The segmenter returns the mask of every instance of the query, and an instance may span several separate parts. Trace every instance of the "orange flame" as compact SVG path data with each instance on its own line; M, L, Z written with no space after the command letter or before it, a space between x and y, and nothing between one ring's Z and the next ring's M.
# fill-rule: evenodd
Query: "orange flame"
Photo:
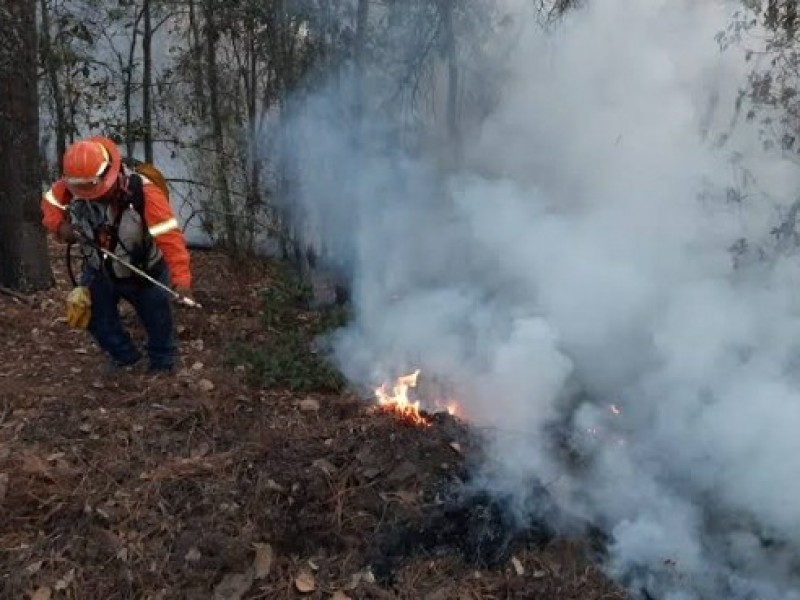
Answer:
M414 373L399 377L392 386L392 393L388 392L386 384L381 385L375 391L379 406L386 411L392 413L416 425L429 426L431 422L420 412L420 401L409 401L408 393L409 389L416 387L420 371L418 368Z

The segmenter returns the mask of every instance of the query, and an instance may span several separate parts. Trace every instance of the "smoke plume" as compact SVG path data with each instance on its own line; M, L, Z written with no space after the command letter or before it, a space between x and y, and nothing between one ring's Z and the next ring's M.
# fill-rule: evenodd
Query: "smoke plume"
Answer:
M664 599L800 599L800 465L800 272L797 255L775 249L769 231L781 217L779 199L790 203L798 182L792 168L762 151L755 132L742 125L729 132L735 94L746 73L739 53L721 53L713 36L727 24L731 7L723 1L611 0L588 3L548 34L538 28L528 2L505 0L497 3L508 16L486 45L497 64L481 64L502 82L495 107L463 135L463 168L453 173L432 152L402 150L389 123L373 117L358 126L337 112L338 98L328 88L300 102L286 129L299 192L293 199L309 236L350 279L356 319L332 339L335 359L352 382L368 388L415 368L453 390L471 423L489 432L491 466L483 480L491 489L513 494L524 507L532 477L547 483L565 513L597 524L610 533L608 571L626 585ZM553 429L588 458L579 469L568 465L553 448Z

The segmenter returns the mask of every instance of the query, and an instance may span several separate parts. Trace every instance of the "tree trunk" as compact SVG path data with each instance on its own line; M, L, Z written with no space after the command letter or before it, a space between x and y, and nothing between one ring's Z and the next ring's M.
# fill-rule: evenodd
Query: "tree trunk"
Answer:
M41 215L38 205L41 195L39 141L37 71L36 7L35 0L0 0L0 72L0 174L3 184L0 188L0 285L27 291L48 288L53 280L49 264L45 234L40 222Z
M40 49L44 62L49 87L52 96L56 121L56 152L58 172L62 170L63 157L67 144L67 121L63 95L58 76L58 67L56 57L53 50L51 40L50 9L46 0L41 0L40 4L41 20Z
M194 96L201 120L205 118L208 112L207 105L206 92L203 75L202 44L202 36L198 22L198 18L194 0L189 0L188 5L188 14L189 26L188 30L190 54L191 74Z
M138 27L144 13L140 11L134 5L135 16L133 26L131 29L131 37L128 51L127 64L120 64L125 75L125 81L123 93L123 100L125 115L125 136L126 154L128 158L133 158L135 154L135 146L137 136L133 130L132 100L133 94L133 75L136 65L135 56L136 52L136 44L138 37Z
M369 0L359 0L357 8L356 23L355 54L355 103L356 123L360 126L364 116L365 100L364 96L365 60L365 52L369 13Z
M260 131L258 113L259 80L257 71L258 61L256 42L256 25L253 19L249 19L248 26L247 63L248 67L247 103L249 134L249 150L250 170L248 186L247 211L246 215L249 223L249 231L248 248L254 247L256 232L253 227L257 220L257 213L262 204L261 191L261 161L259 145Z
M288 26L285 9L284 0L275 0L271 3L270 20L270 51L280 123L278 130L278 144L281 149L278 160L276 179L276 193L282 205L280 213L281 242L283 257L296 266L300 263L298 242L295 233L296 224L300 218L297 212L300 207L296 204L286 202L292 190L289 177L290 169L287 147L287 125L289 121L288 88L290 66L285 38Z
M142 9L144 22L144 29L142 39L143 65L142 101L143 107L142 111L145 162L154 163L153 150L152 127L152 39L153 33L151 19L151 5L150 0L144 0Z
M442 0L441 6L443 23L444 45L444 52L448 69L447 120L447 126L449 139L453 152L453 158L458 161L461 145L458 112L459 76L454 17L455 0Z
M218 30L214 16L216 0L204 0L203 9L206 29L205 42L207 90L211 121L213 143L216 156L214 165L215 177L221 200L225 237L224 242L233 257L239 258L239 248L236 223L226 170L224 130L219 102L218 68L216 62Z
M70 75L67 66L62 64L63 76L63 88L65 103L67 126L67 144L75 143L78 130L76 119L78 112L77 107L81 98L81 94L76 90L74 80ZM55 27L56 31L55 40L63 40L65 37L65 19L56 19ZM64 48L59 48L59 51L64 51Z

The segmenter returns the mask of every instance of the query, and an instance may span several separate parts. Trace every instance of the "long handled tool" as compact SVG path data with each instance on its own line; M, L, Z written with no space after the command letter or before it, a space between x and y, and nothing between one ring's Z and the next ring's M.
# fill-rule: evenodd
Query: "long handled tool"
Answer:
M123 259L101 247L92 240L83 232L76 228L75 230L84 240L95 248L105 256L117 262L123 266L129 269L137 275L155 285L169 294L178 302L187 306L194 308L202 308L201 304L190 298L182 295L152 277L140 269L132 265Z

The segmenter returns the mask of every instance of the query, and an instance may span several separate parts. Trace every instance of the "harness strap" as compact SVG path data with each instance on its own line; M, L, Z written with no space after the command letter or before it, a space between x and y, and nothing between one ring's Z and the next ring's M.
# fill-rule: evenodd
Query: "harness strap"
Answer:
M122 244L118 234L121 222L126 208L121 206L115 218L112 229L116 236L115 245L120 244L127 253L131 263L138 268L146 271L148 266L148 259L153 241L147 229L144 212L145 205L143 177L137 173L130 173L127 179L126 200L129 204L139 215L141 222L141 243L137 252L133 252Z
M148 230L145 218L145 200L144 191L145 177L135 172L130 172L127 177L124 200L123 204L117 212L113 223L106 227L104 233L111 236L108 247L111 252L115 250L118 244L122 246L132 264L143 271L147 271L149 257L154 243L152 234ZM122 219L129 206L138 213L141 221L141 244L135 252L124 246L119 236L119 231ZM68 273L72 282L76 285L77 278L71 266L72 252L71 244L66 246L66 258ZM112 267L100 256L100 265L112 278L116 279ZM92 231L95 244L101 247L100 231ZM154 270L160 269L158 264L153 266Z

